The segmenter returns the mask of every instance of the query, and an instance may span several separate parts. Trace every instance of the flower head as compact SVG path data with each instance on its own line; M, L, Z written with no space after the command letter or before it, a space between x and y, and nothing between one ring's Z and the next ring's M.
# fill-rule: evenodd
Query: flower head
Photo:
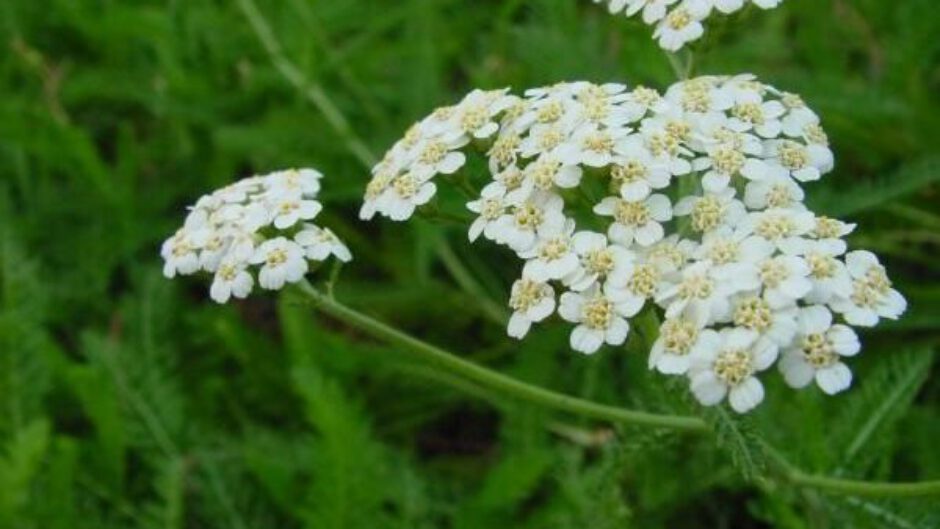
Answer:
M182 227L162 244L161 255L164 260L164 276L171 278L178 274L187 275L203 270L215 274L210 289L210 297L221 304L233 297L246 298L256 282L253 272L257 269L257 284L266 289L280 289L284 284L300 281L309 270L311 261L320 262L332 255L345 262L351 259L350 251L329 229L320 227L311 222L323 208L316 198L320 188L321 173L311 169L283 171L247 178L201 197L191 209Z

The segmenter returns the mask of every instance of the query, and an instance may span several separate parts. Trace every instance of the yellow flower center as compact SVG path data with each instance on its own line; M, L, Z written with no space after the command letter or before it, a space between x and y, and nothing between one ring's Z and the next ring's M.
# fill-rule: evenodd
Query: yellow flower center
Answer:
M762 332L769 328L772 322L772 315L770 307L768 303L760 298L753 296L745 299L739 303L735 310L733 317L735 325L760 332Z
M693 229L700 232L710 231L719 225L723 216L723 208L719 198L712 195L708 195L697 200L694 205L691 213L692 225Z
M718 378L726 384L730 386L737 386L749 377L753 372L751 355L747 351L738 349L723 350L717 358L714 365L714 371Z
M686 320L678 319L672 319L665 322L661 327L660 331L665 349L671 353L679 355L685 355L689 353L697 338L699 331L694 324Z

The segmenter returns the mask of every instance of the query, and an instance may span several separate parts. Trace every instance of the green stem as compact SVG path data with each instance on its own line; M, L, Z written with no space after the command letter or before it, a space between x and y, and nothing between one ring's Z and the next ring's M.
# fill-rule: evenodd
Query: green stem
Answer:
M320 310L375 337L399 346L403 349L422 358L430 364L450 371L491 390L495 390L514 398L558 410L596 419L621 423L701 432L707 429L706 424L700 418L656 414L625 409L596 403L544 389L515 379L462 359L435 346L428 344L348 307L320 292L307 282L301 282L300 287Z
M631 425L673 429L687 432L702 433L709 430L704 421L696 417L655 414L600 404L544 389L515 379L462 359L444 350L413 337L346 306L316 289L306 280L298 285L319 310L372 336L398 346L428 362L430 366L442 368L485 389L494 390L523 401L589 418ZM896 497L940 496L940 480L919 482L894 483L851 480L807 474L796 468L770 446L765 446L766 451L779 466L786 481L796 486L855 496Z
M483 315L498 325L505 326L509 319L508 311L502 306L493 301L454 252L445 239L442 236L437 246L437 254L444 266L460 287L478 303Z
M864 496L884 498L893 497L933 496L940 496L940 481L906 482L881 482L850 480L806 474L800 471L791 471L787 477L791 483L797 486L813 488L830 492L856 496Z
M344 142L353 155L369 170L375 164L376 158L362 140L358 137L347 119L319 84L305 77L301 70L286 57L280 44L270 26L253 0L238 0L238 5L280 74L299 91L303 93L324 116L327 122Z

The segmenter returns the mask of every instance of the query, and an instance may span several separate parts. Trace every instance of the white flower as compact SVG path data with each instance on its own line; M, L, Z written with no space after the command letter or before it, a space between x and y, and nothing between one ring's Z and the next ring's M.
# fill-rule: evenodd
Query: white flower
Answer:
M494 221L493 232L496 242L507 245L517 252L525 252L532 248L540 237L544 238L552 236L561 231L564 227L566 219L562 210L564 205L563 199L554 193L542 192L534 192L526 201L514 207Z
M506 195L507 191L505 185L497 180L486 185L481 192L481 198L467 203L467 208L478 215L471 225L468 234L470 242L474 242L483 233L487 239L496 240L495 226L497 220L506 213L509 206Z
M809 279L810 268L806 261L801 257L790 255L779 255L763 260L758 266L759 270L758 275L763 288L763 297L772 307L777 308L789 306L805 296L812 290L812 283Z
M575 251L580 259L580 267L564 278L566 286L575 291L582 291L607 278L616 277L626 273L634 257L632 253L623 246L616 244L609 244L607 237L599 233L587 231L583 231L575 234L572 238L572 243Z
M800 254L806 241L803 237L810 233L814 229L816 222L813 213L805 210L776 208L772 208L764 211L749 213L738 225L737 229L743 233L758 235L771 242L782 251L789 254Z
M613 216L615 221L608 228L608 235L611 240L629 247L634 241L642 246L649 246L664 238L664 229L661 223L670 220L672 216L672 208L668 198L661 194L653 194L642 200L636 201L627 201L617 197L606 197L593 208L594 213L604 216Z
M611 174L612 183L625 200L636 201L646 199L654 189L663 189L669 185L671 177L668 163L654 158L650 152L641 136L635 135L627 138L617 146L617 155L614 159Z
M574 131L570 140L559 147L557 151L560 160L565 164L572 165L582 164L591 167L604 167L611 164L619 144L623 142L630 130L626 128L602 128L592 123L586 123Z
M251 264L261 264L262 266L259 272L259 283L262 288L275 290L280 288L286 283L298 282L307 273L308 267L303 248L298 244L283 237L278 237L266 241L259 246L251 260Z
M595 3L606 3L610 14L624 13L629 17L635 16L642 11L642 19L645 24L657 26L654 37L659 39L659 43L662 48L673 51L682 47L685 43L697 39L703 32L703 21L711 14L713 9L723 14L731 14L743 8L747 0L680 0L655 0L594 0ZM783 0L749 0L762 9L768 9L778 6Z
M847 269L852 279L852 292L847 298L835 299L830 304L833 310L842 314L848 324L868 327L876 325L880 318L896 319L906 310L907 302L897 290L893 289L884 269L875 255L867 251L854 251L847 254L845 258Z
M284 229L292 226L297 222L301 220L312 220L322 209L322 205L318 202L314 200L304 200L296 196L283 196L276 199L273 204L275 215L273 221L274 226L279 229Z
M321 260L332 254L343 260L351 259L349 251L330 231L301 221L314 218L323 208L315 197L320 190L322 174L312 169L292 169L243 179L199 198L187 217L183 227L162 245L161 254L165 261L164 274L169 277L194 273L201 269L215 274L209 293L213 300L223 304L233 297L245 298L254 286L253 265L262 265L258 282L263 288L276 289L286 283L300 280L308 269L307 259ZM292 241L295 237L304 247Z
M233 262L223 262L218 268L216 272L210 288L210 297L215 301L219 303L226 303L233 296L237 298L245 298L251 292L253 285L253 281L252 277L246 270L244 264Z
M700 38L704 32L704 28L701 22L703 15L683 5L673 10L663 19L659 23L654 33L654 37L658 40L660 46L667 51L676 51L689 42Z
M795 304L787 306L773 307L764 299L756 295L743 295L736 298L732 315L732 321L735 326L757 332L767 343L762 346L773 348L775 353L782 347L790 344L797 330L797 308Z
M519 256L524 259L528 259L523 268L523 277L542 282L550 280L559 280L577 271L580 261L571 237L575 228L574 220L569 220L563 230L555 234L540 240L531 250L520 252Z
M769 171L763 179L748 182L745 189L744 204L752 210L761 210L769 208L791 208L805 200L805 194L801 187L789 177L785 170L773 165L781 171Z
M691 366L691 358L690 354L697 341L702 329L693 321L682 318L666 319L660 327L658 336L651 349L649 360L649 369L655 369L664 374L677 375L685 374Z
M731 117L728 123L730 129L741 132L753 130L758 135L764 138L775 138L780 135L783 128L780 118L785 114L786 108L778 101L772 100L760 102L738 102L730 110Z
M349 262L353 258L348 248L330 229L321 227L311 224L303 224L303 230L294 235L294 241L304 248L307 258L311 260L323 261L332 255L343 262Z
M551 191L557 188L574 188L581 182L582 170L578 165L565 165L554 156L544 154L524 168L522 181L517 189L509 193L507 198L511 201L518 201L525 200L534 190Z
M517 97L507 95L507 89L485 91L477 89L469 93L453 110L452 115L446 123L438 125L436 132L451 140L467 141L471 138L478 139L483 139L491 137L499 130L499 126L494 118L516 103Z
M756 407L764 398L764 387L754 375L770 366L776 358L772 349L763 346L756 332L737 328L726 328L718 332L711 330L703 331L692 351L692 364L689 372L692 392L703 405L709 406L717 404L727 396L732 409L739 413L744 413Z
M605 343L612 345L620 345L625 342L629 331L629 325L626 319L634 315L622 304L604 294L599 287L595 286L583 293L567 292L561 295L559 314L566 320L577 324L570 337L571 349L587 354L593 354Z
M405 221L414 214L416 208L429 202L436 192L436 186L433 182L419 178L414 174L408 173L397 176L386 190L376 199L376 210L382 213L392 220L397 221Z
M468 140L461 135L454 138L446 138L438 137L425 140L416 147L416 155L409 171L419 180L427 180L438 174L452 175L466 163L466 157L463 153L456 150L466 145Z
M746 213L744 204L734 198L734 189L727 188L717 193L709 193L702 196L690 196L680 199L675 206L674 210L675 216L691 216L691 226L694 231L702 233L735 226Z
M733 293L753 287L750 281L738 283L736 278L731 279L719 277L716 273L716 269L707 262L696 262L686 267L672 278L662 283L654 300L666 309L666 318L675 318L683 314L698 324L705 325L718 321L726 321L730 314L730 298Z
M856 355L860 349L858 337L849 326L832 323L832 314L824 307L816 305L801 309L799 316L799 334L792 347L785 351L779 363L779 367L787 384L795 388L803 388L815 379L817 385L826 393L832 395L847 389L851 385L852 375L848 367L842 362L842 358Z
M809 268L809 279L812 285L811 291L804 296L804 300L809 303L828 303L835 298L848 298L853 292L853 283L845 264L837 258L845 250L826 241L806 241L803 252L803 257Z
M765 143L765 155L787 171L789 175L798 181L805 182L819 180L822 175L832 170L834 163L832 152L824 145L805 145L792 140L786 139L784 140L770 140Z
M164 276L168 278L173 278L178 273L184 275L191 274L197 271L200 267L200 261L197 252L197 247L193 240L192 234L183 227L171 238L164 242L161 248L161 255L165 261L163 272Z
M507 332L510 337L521 339L528 333L532 323L541 321L553 313L555 309L555 298L554 291L549 284L522 278L513 283L509 305L513 309L513 313L508 323Z

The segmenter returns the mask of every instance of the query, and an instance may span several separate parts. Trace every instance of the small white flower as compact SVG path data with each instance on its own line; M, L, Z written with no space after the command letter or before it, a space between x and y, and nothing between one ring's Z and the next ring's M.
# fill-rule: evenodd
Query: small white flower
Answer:
M790 255L780 255L763 260L758 266L758 276L763 287L763 297L772 307L777 308L789 306L805 296L812 290L812 283L809 278L810 268L806 261L802 257Z
M735 326L756 332L768 343L763 346L772 348L775 353L782 347L790 344L797 330L797 308L795 304L787 306L773 307L764 299L756 295L740 295L735 298L732 316L732 321Z
M653 194L642 200L636 201L627 201L618 197L606 197L593 208L594 213L604 216L611 216L615 219L608 229L608 235L610 239L622 245L629 246L635 242L642 246L650 246L663 238L664 234L662 223L672 219L672 208L668 198L661 194Z
M513 207L506 213L495 220L492 232L496 242L507 245L518 253L530 250L536 243L538 239L550 237L560 232L565 226L566 218L562 210L564 205L563 199L554 193L542 192L534 192L526 201Z
M794 209L772 208L764 211L749 213L738 225L738 230L743 233L758 235L771 242L782 251L789 254L800 254L806 241L804 237L815 228L815 216L810 211Z
M817 385L826 393L832 395L847 389L851 385L852 375L848 367L842 362L842 358L856 355L860 349L858 337L849 326L832 323L832 314L825 307L814 305L800 310L799 319L799 333L792 347L785 351L778 366L789 386L802 389L815 379Z
M482 233L487 239L496 240L496 221L505 214L510 205L506 196L507 191L505 185L497 180L486 185L481 192L481 198L467 203L467 208L478 215L471 225L468 234L470 242L474 242Z
M788 176L785 170L778 171L768 171L762 179L748 182L745 189L744 204L752 210L761 210L769 208L792 208L805 200L805 194L801 187ZM781 169L777 166L771 166Z
M576 187L581 182L582 170L578 165L566 165L553 156L544 154L524 168L522 181L517 189L509 193L507 197L510 201L516 202L524 200L535 190L552 191L558 188L566 189Z
M692 364L689 372L692 392L703 405L709 406L717 404L727 396L732 409L739 413L744 413L754 408L764 399L764 387L754 374L770 366L776 358L772 349L762 346L765 342L759 341L757 332L736 328L726 328L718 332L711 330L702 331L698 341L692 351Z
M629 331L629 325L626 318L632 317L635 313L631 313L628 307L605 295L596 285L583 293L567 292L561 295L559 314L567 321L578 324L572 332L570 342L572 349L587 354L593 354L605 343L612 345L620 345L625 342Z
M425 181L438 174L450 175L454 173L466 163L466 156L457 150L465 145L468 141L465 137L459 136L455 138L446 138L438 137L425 140L416 147L416 155L411 167L411 172L416 179Z
M298 282L307 273L308 265L304 257L305 252L300 245L283 237L278 237L266 241L259 246L251 260L252 264L262 264L259 274L259 283L262 288L275 290L281 288L286 283Z
M348 248L330 229L321 227L311 224L304 224L303 229L294 236L294 241L304 248L307 259L319 261L325 261L331 254L343 262L349 262L353 258Z
M734 198L734 189L727 188L717 193L708 193L703 196L690 196L680 199L675 206L674 210L675 216L691 216L691 226L694 231L703 233L729 227L734 227L746 213L744 203Z
M609 244L607 237L599 233L587 231L583 231L575 234L572 238L572 243L575 251L580 259L580 267L563 279L567 287L575 291L582 291L608 278L620 276L626 273L635 255L623 246L616 244Z
M518 253L520 257L527 260L523 269L523 277L542 282L550 280L559 280L576 272L580 265L580 261L572 240L575 224L573 220L569 220L562 231L538 241L536 245L530 250Z
M643 200L649 196L652 190L665 188L670 184L671 176L668 163L654 158L645 144L642 136L634 135L621 142L617 148L617 156L613 159L614 164L611 168L611 177L613 186L617 189L623 199L631 201Z
M414 174L408 173L397 176L383 193L376 199L376 210L382 213L392 220L397 221L405 221L414 214L416 208L429 202L436 192L436 186L433 182L419 178Z
M804 248L803 257L809 268L809 279L812 285L811 291L804 296L804 300L809 303L828 303L835 298L847 298L852 295L853 287L852 279L844 263L837 258L845 249L823 241L807 241Z
M197 247L192 238L192 234L184 228L178 231L174 236L163 243L161 250L161 255L165 261L163 272L164 276L168 278L173 278L178 273L184 275L191 274L197 271L200 267L200 263L197 251Z
M765 143L765 156L784 168L796 181L805 182L819 180L822 175L831 171L834 165L834 161L832 153L827 146L819 145L805 145L792 140L770 140Z
M654 300L666 310L666 318L675 318L683 314L702 326L719 321L726 321L730 314L730 296L736 292L749 289L753 286L750 280L739 283L736 277L733 281L716 275L716 269L707 262L695 262L661 284Z
M729 128L740 132L751 131L764 138L775 138L780 135L783 125L780 119L786 112L784 105L777 100L758 102L738 102L730 110L731 117L728 123Z
M281 229L289 228L299 221L304 220L312 220L322 209L322 205L318 202L314 200L306 200L293 196L284 196L275 200L272 206L275 212L273 223L276 228Z
M574 131L570 140L559 147L556 153L562 162L569 165L582 164L591 167L604 167L611 164L619 144L623 142L629 133L629 128L601 128L597 125L592 123L586 123Z
M226 303L232 296L242 299L248 296L252 289L253 285L253 281L252 277L246 270L244 265L236 262L223 262L218 268L216 272L210 288L210 297L218 303Z
M549 284L522 278L513 283L509 305L513 309L513 313L508 323L507 332L510 337L521 339L528 333L532 323L542 321L555 311L555 292Z
M701 23L702 15L683 5L675 9L660 21L654 32L654 38L658 40L660 47L668 51L677 51L687 43L701 37L705 30Z
M682 318L666 319L660 327L658 336L651 349L649 360L649 369L655 369L661 373L673 375L684 375L691 366L691 352L698 340L699 335L702 330L695 322Z
M842 314L848 324L867 327L876 325L880 318L897 319L906 310L907 302L897 290L893 289L884 269L875 255L867 251L854 251L847 254L845 260L848 271L852 279L852 293L846 298L832 300L830 304L833 310Z

